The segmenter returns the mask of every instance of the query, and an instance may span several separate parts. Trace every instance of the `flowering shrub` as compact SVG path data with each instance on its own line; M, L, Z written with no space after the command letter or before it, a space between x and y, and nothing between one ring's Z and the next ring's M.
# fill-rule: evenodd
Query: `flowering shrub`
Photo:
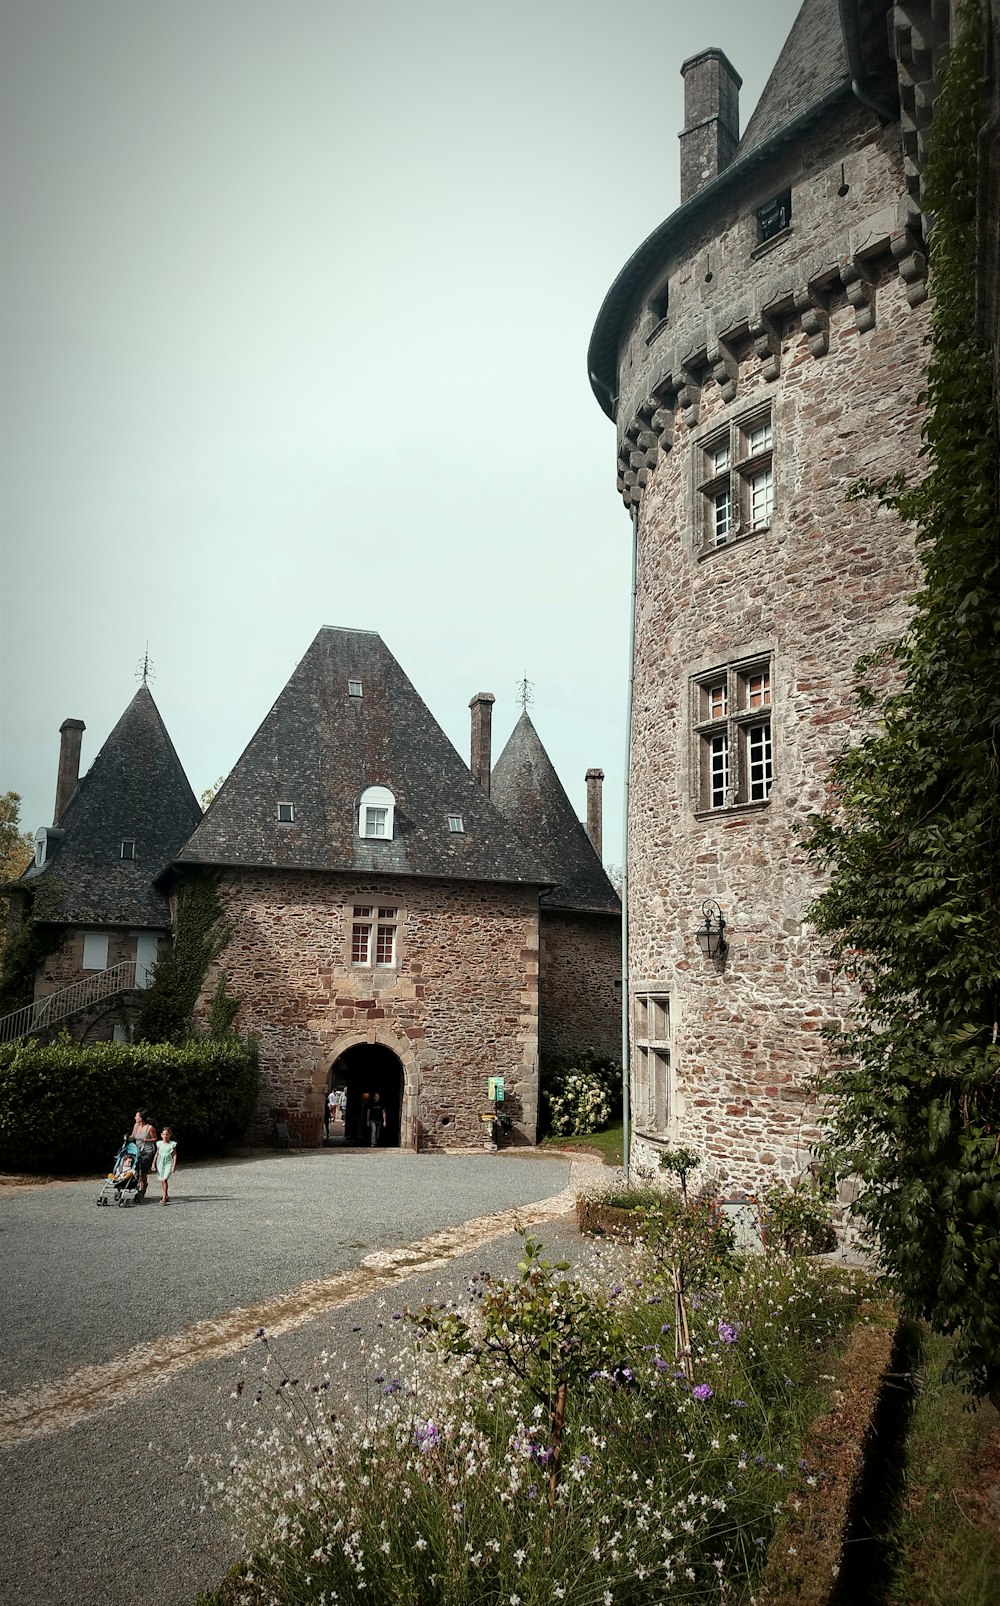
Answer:
M674 1361L673 1297L660 1259L646 1248L600 1247L575 1277L542 1259L540 1246L527 1239L518 1278L475 1277L467 1302L440 1302L394 1330L399 1340L387 1349L382 1321L342 1366L356 1386L348 1397L326 1370L310 1385L285 1375L265 1336L261 1372L236 1381L232 1449L221 1456L210 1487L245 1543L247 1559L203 1606L548 1606L653 1606L660 1602L746 1599L760 1572L776 1516L795 1479L821 1480L824 1470L800 1465L800 1441L822 1398L826 1349L856 1306L863 1288L848 1272L767 1255L708 1268L689 1286L690 1372Z
M543 1133L559 1136L581 1135L602 1129L622 1112L622 1074L620 1064L598 1055L582 1055L570 1060L557 1056L544 1056L540 1068L540 1111Z
M556 1136L582 1135L597 1131L607 1125L611 1116L611 1103L607 1092L598 1076L594 1072L573 1070L568 1072L558 1089L550 1092L548 1097L549 1129Z
M791 1254L822 1253L835 1247L836 1238L831 1225L831 1206L832 1190L820 1180L814 1179L791 1184L775 1180L762 1195L765 1227L771 1244Z

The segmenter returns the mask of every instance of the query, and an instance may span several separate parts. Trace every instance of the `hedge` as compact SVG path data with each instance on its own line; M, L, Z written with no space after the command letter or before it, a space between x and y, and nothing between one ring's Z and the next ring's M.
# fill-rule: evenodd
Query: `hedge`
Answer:
M215 1150L244 1136L256 1110L259 1087L257 1042L234 1036L223 1039L193 1040L178 1044L116 1043L77 1046L66 1040L44 1045L29 1041L0 1048L0 1169L24 1172L84 1170L95 1164L104 1170L120 1145L123 1133L131 1130L136 1109L142 1106L156 1126L170 1125L184 1155Z

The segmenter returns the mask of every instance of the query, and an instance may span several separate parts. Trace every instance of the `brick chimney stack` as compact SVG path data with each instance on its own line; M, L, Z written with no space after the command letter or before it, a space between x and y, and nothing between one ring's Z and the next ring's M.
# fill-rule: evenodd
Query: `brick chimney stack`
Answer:
M602 789L605 772L599 768L591 768L586 772L587 794L587 833L598 856L602 857Z
M489 795L491 778L491 731L492 709L495 699L492 693L480 692L470 700L471 718L471 770L474 777Z
M78 783L83 732L86 728L85 723L78 719L66 719L60 727L60 751L53 824L57 825Z
M685 126L679 136L681 143L680 183L682 204L725 169L733 159L739 140L739 90L743 82L722 50L712 47L686 60L680 68L684 81L684 106Z

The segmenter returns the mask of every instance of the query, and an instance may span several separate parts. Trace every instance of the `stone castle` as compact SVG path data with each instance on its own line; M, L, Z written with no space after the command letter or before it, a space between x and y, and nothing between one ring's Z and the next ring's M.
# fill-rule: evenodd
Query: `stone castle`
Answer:
M458 1148L483 1141L483 1114L503 1113L514 1144L536 1141L539 1054L618 1056L620 1041L620 901L600 862L602 771L588 771L588 828L577 819L525 708L495 766L491 762L492 694L472 698L471 766L463 762L380 637L369 631L321 629L203 817L147 685L142 685L86 775L79 777L83 721L63 722L54 826L37 832L35 863L14 887L24 914L48 932L52 949L35 976L35 1002L7 1027L39 1034L67 1028L79 1042L130 1038L153 964L174 934L177 893L190 875L209 870L217 879L230 939L205 984L196 1015L205 1016L220 970L242 1002L236 1025L260 1040L263 1084L258 1134L280 1116L306 1145L321 1142L323 1102L332 1083L346 1087L350 1101L377 1090L388 1113L388 1145ZM489 1100L490 1077L504 1081L502 1111Z
M800 845L801 828L824 803L830 758L865 729L851 694L855 661L899 635L917 575L911 533L870 502L845 500L854 481L919 472L922 378L928 329L927 238L921 183L936 91L953 21L947 1L806 0L747 128L739 125L739 73L720 48L684 61L685 125L680 135L680 206L633 254L604 299L588 359L593 393L618 430L618 489L632 522L636 555L627 863L628 957L633 1159L652 1166L665 1145L685 1143L704 1156L704 1179L716 1192L801 1173L819 1131L806 1086L824 1051L821 1028L851 1004L804 915L819 888ZM984 323L996 344L997 116L983 159Z

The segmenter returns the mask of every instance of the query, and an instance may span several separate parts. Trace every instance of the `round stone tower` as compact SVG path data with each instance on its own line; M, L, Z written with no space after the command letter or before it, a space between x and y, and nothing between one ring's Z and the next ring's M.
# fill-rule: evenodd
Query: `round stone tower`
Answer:
M887 47L887 5L861 0L806 0L748 128L739 137L739 75L719 48L685 61L685 128L681 135L681 205L632 256L604 300L589 352L592 388L618 429L618 489L634 523L636 578L628 859L633 1162L648 1163L669 1142L697 1147L706 1161L699 1179L716 1190L756 1187L806 1166L819 1115L806 1088L825 1051L820 1028L850 1007L847 984L833 974L804 915L819 886L799 842L808 817L826 802L830 757L863 730L851 696L855 661L900 633L917 574L910 533L871 501L845 499L852 483L917 468L927 313L922 223L897 69Z

